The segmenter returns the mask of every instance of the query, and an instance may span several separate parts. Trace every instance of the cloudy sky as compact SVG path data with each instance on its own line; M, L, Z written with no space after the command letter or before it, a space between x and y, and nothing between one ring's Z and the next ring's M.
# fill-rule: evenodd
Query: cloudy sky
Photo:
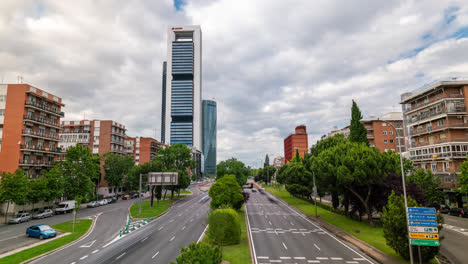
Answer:
M366 1L298 0L194 0L178 1L167 0L149 1L109 0L51 1L1 0L0 5L0 77L3 83L16 83L18 74L23 76L25 82L62 97L66 105L66 120L86 119L112 119L127 125L129 136L152 136L160 140L161 92L161 69L166 56L167 27L171 25L201 24L203 35L203 98L218 101L218 161L235 156L250 165L259 165L266 154L283 155L283 139L294 131L296 125L307 124L310 145L336 125L341 126L350 120L351 99L355 99L365 116L378 115L391 111L400 111L399 98L402 92L413 90L430 81L447 76L468 76L468 4L467 0L453 1L414 1L370 0Z

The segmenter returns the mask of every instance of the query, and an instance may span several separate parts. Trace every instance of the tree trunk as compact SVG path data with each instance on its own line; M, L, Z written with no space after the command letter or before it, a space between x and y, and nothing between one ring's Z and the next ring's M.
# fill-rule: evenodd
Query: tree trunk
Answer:
M163 199L165 200L166 199L167 189L166 187L165 190Z
M355 191L352 188L348 187L346 188L350 191L361 201L365 209L366 213L368 217L369 223L371 228L374 228L375 226L370 209L368 205L368 201L370 197L371 192L371 188L372 187L368 186L368 190L367 195L365 199Z
M344 193L344 197L343 201L345 216L349 216L349 204L350 200L349 198L349 194L346 190Z
M331 197L332 195L332 205L335 210L337 208L339 204L339 200L338 193L336 190L332 190Z
M154 190L155 186L153 186L155 185L151 186L151 195L150 206L152 209L154 197Z
M10 201L7 202L7 207L5 215L5 224L8 224L8 218L7 220L8 214L9 209Z
M174 194L174 188L171 188L171 198L170 198L172 201Z

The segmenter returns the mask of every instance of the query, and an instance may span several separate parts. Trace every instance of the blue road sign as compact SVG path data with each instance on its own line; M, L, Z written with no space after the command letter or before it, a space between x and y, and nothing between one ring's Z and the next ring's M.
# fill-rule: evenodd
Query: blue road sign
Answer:
M437 220L437 218L435 214L408 214L408 218L411 220Z
M408 213L423 214L436 214L436 212L435 208L423 208L413 207L409 207L408 209Z
M416 220L409 220L409 225L412 226L422 226L433 227L437 227L437 223L436 221L432 221Z

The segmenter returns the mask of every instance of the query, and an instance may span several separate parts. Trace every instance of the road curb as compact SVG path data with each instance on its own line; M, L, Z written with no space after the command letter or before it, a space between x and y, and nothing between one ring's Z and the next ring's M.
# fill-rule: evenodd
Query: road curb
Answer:
M399 264L400 262L391 256L386 254L380 250L370 245L365 242L360 240L349 234L337 227L332 225L317 217L307 215L292 205L275 195L268 192L269 194L274 196L281 201L286 204L295 211L300 214L304 216L308 219L315 222L316 224L325 229L330 233L357 248L363 252L373 260L379 263Z
M83 239L94 230L95 223L97 222L96 219L92 219L91 217L92 222L87 232L80 237L75 240L60 247L52 250L48 252L42 254L38 256L32 258L23 262L20 263L22 264L29 263L48 255L52 254L63 249L79 242ZM86 219L88 218L84 218L82 219Z

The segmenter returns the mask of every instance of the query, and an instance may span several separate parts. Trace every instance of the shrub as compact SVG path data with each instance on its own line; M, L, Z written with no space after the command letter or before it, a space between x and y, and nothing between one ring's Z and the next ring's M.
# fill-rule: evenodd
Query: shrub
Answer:
M210 205L212 209L215 209L223 207L230 207L238 210L243 206L244 198L242 194L242 190L236 179L234 175L227 175L222 178L217 180L215 184L211 187L209 191L209 195L212 199Z
M220 248L217 246L213 246L203 243L196 243L194 242L190 244L185 248L181 248L181 255L178 257L176 259L177 264L219 264L222 259L222 254Z
M400 195L396 195L392 190L392 194L388 197L388 206L384 208L381 214L382 218L384 235L387 245L394 249L397 253L408 261L409 257L408 232L406 216L405 212L404 197ZM440 247L428 246L421 246L422 261L425 263L434 258L438 253ZM417 202L410 197L408 197L408 207L416 207L418 206ZM416 246L412 246L413 259L418 259L418 250ZM440 223L443 221L440 215L438 215L439 230L439 234L441 227Z
M209 227L207 232L207 236L210 242L210 243L220 245L231 245L240 243L241 233L239 216L235 210L229 208L227 209L219 209L211 212L208 219Z

